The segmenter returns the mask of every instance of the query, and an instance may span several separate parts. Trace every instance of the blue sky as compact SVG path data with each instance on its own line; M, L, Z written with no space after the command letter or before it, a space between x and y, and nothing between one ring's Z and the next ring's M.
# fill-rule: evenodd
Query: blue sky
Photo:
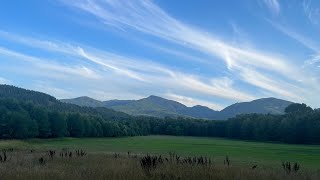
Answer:
M137 99L152 95L156 95L181 102L189 106L200 104L218 110L233 103L265 97L274 97L303 103L319 108L320 76L320 0L233 0L223 1L201 0L196 1L146 0L121 1L115 0L31 0L25 1L3 0L0 7L0 83L13 85L48 93L58 98L71 98L86 95L100 100L119 99Z

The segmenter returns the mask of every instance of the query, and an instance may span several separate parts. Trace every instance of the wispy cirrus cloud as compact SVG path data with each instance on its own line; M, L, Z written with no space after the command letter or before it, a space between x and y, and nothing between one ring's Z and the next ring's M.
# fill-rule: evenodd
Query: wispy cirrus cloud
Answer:
M131 78L136 79L140 81L146 81L146 79L145 79L134 72L129 70L125 70L104 62L103 60L93 55L91 55L81 48L78 48L78 53L85 58L93 62L108 68L113 70L118 73L123 74Z
M273 93L276 93L283 97L286 97L292 100L297 101L305 101L304 97L301 97L300 94L304 94L308 93L304 89L284 81L279 81L281 80L276 81L272 78L262 74L255 72L255 70L246 69L245 72L240 74L242 78L243 78L247 81L259 85L259 87L263 87L263 89L267 90Z
M216 58L208 62L214 65L216 60L223 60L228 70L236 76L242 77L239 80L259 88L263 91L271 91L275 95L293 100L300 99L301 88L297 88L296 83L300 86L304 86L309 88L309 84L303 84L296 79L307 79L308 75L301 71L302 70L283 57L279 57L271 53L265 52L224 41L220 38L208 32L186 24L172 17L151 1L145 0L132 1L128 2L118 1L98 1L94 0L88 1L84 1L72 0L64 3L70 6L81 10L90 14L99 19L102 24L114 26L141 32L176 44L188 48L195 50ZM278 1L274 0L265 0L266 5L276 13L280 13L280 5ZM277 75L277 79L268 78L268 81L260 82L267 78L269 74ZM291 88L294 88L291 93L283 93Z
M5 78L1 77L0 78L0 84L11 84L11 81Z
M46 81L35 81L33 84L33 88L31 88L37 91L44 92L45 92L51 95L55 95L55 97L59 99L70 98L74 93L74 92L66 90L66 89L58 87L55 87L57 86Z
M263 0L264 3L274 15L276 15L280 14L281 9L280 2L279 4L278 0Z
M305 47L313 51L311 55L305 60L304 61L304 68L310 68L310 66L313 66L316 65L316 67L319 62L320 64L320 44L316 41L313 39L307 37L307 36L297 32L292 28L287 27L289 26L285 26L275 22L268 20L269 23L278 30L284 34L291 38Z
M29 69L29 71L35 71L34 67L35 68L40 69L42 70L38 72L46 72L42 74L47 74L47 76L54 77L63 77L67 74L72 75L81 76L85 78L94 79L99 79L101 76L96 73L92 70L82 65L80 66L75 66L63 64L55 63L49 60L44 59L46 58L41 58L24 54L16 51L5 48L0 46L0 55L13 58L18 60L21 61L26 62L32 65L33 69ZM12 61L14 60L9 60Z
M75 56L79 58L83 58L95 63L101 65L114 71L118 73L141 81L145 81L143 78L138 76L138 75L131 71L123 68L117 67L118 66L112 64L112 61L108 61L107 59L120 59L116 55L109 53L106 58L105 60L103 60L89 53L84 51L84 49L79 46L75 46L70 43L60 42L62 41L56 41L42 40L34 38L23 36L18 35L3 31L0 31L0 37L19 43L29 46L55 52L62 53L68 55ZM83 67L81 68L90 74L92 74L92 71L87 68ZM29 58L24 58L27 59Z
M319 25L320 21L320 8L316 6L315 7L312 0L303 0L302 5L304 12L306 16L312 24L317 25Z
M306 47L316 52L320 52L320 47L318 43L313 40L310 39L302 35L291 28L288 27L272 21L270 20L267 21L274 27L286 35L290 37Z
M194 98L171 93L166 93L164 96L169 99L179 102L185 105L190 107L201 104L201 105L206 106L212 109L216 110L220 110L224 108L222 105L218 104L214 104L214 103L202 100L201 100Z

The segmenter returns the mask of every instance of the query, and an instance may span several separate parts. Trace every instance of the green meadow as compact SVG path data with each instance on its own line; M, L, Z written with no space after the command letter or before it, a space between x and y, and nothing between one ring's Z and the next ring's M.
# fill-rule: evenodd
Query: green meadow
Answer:
M211 158L217 163L222 163L225 156L229 156L233 164L244 165L250 166L257 163L259 166L280 167L283 161L297 162L301 165L303 169L320 169L320 145L298 145L286 144L266 143L232 140L216 138L188 137L162 136L139 136L137 137L107 138L69 138L47 139L15 140L4 140L0 141L0 148L12 148L16 150L28 150L33 149L36 151L43 151L51 149L60 150L64 148L77 149L83 149L92 154L109 153L126 153L129 151L136 154L168 154L169 152L173 152L182 156L206 156Z

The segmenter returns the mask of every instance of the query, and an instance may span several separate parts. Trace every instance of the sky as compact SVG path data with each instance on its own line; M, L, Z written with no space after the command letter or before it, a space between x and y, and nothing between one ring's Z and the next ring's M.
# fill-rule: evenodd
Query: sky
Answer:
M26 1L10 0L2 0L0 7L0 84L7 84L48 93L60 99L87 96L100 100L121 99L140 99L153 94L180 102L188 106L203 105L218 110L237 102L250 101L258 98L273 97L307 104L314 108L320 107L320 0L233 0L217 1L207 0L188 1L180 0L31 0Z

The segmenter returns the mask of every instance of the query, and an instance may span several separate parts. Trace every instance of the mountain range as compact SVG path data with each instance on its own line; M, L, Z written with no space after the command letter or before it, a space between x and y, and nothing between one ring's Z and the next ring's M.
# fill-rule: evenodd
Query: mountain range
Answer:
M88 97L80 97L72 99L66 99L58 100L52 96L40 92L28 90L12 86L4 85L0 85L0 98L13 98L22 101L29 102L29 101L42 106L63 110L91 113L98 113L106 117L110 117L112 119L122 119L130 117L126 114L137 116L150 116L163 118L164 117L180 117L197 118L215 120L225 120L240 114L249 114L253 113L266 114L283 114L286 107L292 103L292 102L274 98L263 98L248 102L237 103L229 106L220 111L216 111L204 106L196 105L198 106L188 107L178 102L153 95L139 100L117 100L101 101Z
M160 97L152 95L148 97L138 100L117 100L101 101L85 96L72 99L60 99L61 102L73 104L81 106L92 107L103 107L126 113L132 115L137 116L144 115L142 116L167 117L180 117L178 116L193 118L198 118L216 120L225 120L236 116L240 114L249 114L253 113L264 114L283 114L285 108L294 102L273 98L263 98L255 100L248 102L244 102L233 104L227 107L220 111L213 110L207 107L198 105L192 107L188 107L178 102Z

